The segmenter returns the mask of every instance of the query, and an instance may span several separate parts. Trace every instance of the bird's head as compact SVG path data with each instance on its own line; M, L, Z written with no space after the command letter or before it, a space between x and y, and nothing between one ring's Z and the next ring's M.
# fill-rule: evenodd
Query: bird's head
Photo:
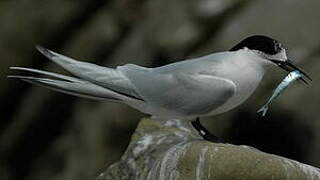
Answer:
M311 80L311 78L303 71L292 63L287 57L286 50L280 42L276 40L266 36L260 35L255 35L246 38L240 42L230 49L230 51L236 51L244 49L246 49L254 54L261 58L256 58L260 61L268 64L272 64L277 66L289 72L293 71L294 70L298 70L306 77ZM305 82L307 82L305 80L301 79Z

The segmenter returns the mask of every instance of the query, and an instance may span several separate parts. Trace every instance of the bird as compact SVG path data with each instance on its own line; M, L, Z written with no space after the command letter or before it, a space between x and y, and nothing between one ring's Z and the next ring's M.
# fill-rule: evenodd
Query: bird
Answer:
M251 96L262 80L269 66L279 67L287 71L298 70L306 77L311 80L311 79L306 73L296 66L288 59L286 49L279 41L265 35L253 35L244 39L228 50L214 53L199 57L184 60L158 67L150 68L132 64L127 64L111 68L76 60L52 51L40 46L36 46L37 50L46 57L72 74L74 76L68 76L51 72L31 68L21 67L10 67L10 69L29 72L47 76L53 79L34 76L12 75L7 77L22 80L34 84L43 86L67 94L99 100L104 100L122 103L126 104L144 113L151 115L152 118L171 119L180 119L191 121L193 125L205 139L213 139L214 142L218 138L205 129L200 123L199 118L201 117L217 115L228 111L240 105ZM307 82L301 77L302 81Z

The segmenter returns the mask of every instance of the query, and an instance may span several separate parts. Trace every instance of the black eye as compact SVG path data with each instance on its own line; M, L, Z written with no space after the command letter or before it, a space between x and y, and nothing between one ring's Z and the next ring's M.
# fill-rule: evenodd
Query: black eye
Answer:
M281 43L277 43L275 40L274 44L275 42L275 51L276 53L280 52L282 48L282 44Z

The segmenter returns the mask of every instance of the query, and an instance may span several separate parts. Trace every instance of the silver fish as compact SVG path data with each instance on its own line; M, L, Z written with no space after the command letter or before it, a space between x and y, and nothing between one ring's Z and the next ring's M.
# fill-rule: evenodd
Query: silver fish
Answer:
M295 71L291 71L282 81L277 87L274 91L272 95L268 101L267 102L267 103L262 106L257 112L258 113L262 113L262 116L265 116L266 113L269 107L269 106L273 100L281 94L290 84L303 76L303 75L300 71L296 70Z

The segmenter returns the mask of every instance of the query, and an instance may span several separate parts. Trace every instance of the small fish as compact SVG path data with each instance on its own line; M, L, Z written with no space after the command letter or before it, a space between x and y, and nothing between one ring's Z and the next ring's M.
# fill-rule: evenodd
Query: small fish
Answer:
M277 97L293 82L298 79L302 77L303 75L300 71L296 70L291 72L282 80L282 81L277 87L274 91L272 95L268 101L267 102L267 103L262 106L257 112L258 113L262 113L262 116L265 116L266 113L269 107L269 106L273 100Z

